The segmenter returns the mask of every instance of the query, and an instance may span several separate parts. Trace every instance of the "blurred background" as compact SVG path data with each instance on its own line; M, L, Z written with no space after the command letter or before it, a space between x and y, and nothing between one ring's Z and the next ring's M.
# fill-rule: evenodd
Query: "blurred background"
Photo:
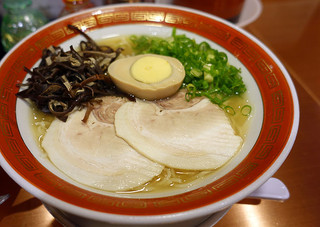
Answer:
M200 5L198 1L189 0L53 0L0 0L1 40L1 56L12 48L13 45L30 33L33 32L43 25L62 16L75 12L94 7L113 4L126 3L146 3L171 4L188 7L194 9L201 10L210 13L228 20L232 22L238 22L239 20L240 14L245 4L253 8L254 8L252 3L258 4L261 0L202 0Z
M228 213L217 226L265 227L276 226L286 227L291 226L315 227L320 226L319 210L320 206L320 182L320 145L318 131L320 127L320 79L319 75L320 31L320 0L261 0L263 7L261 15L257 14L257 9L253 9L254 14L259 17L243 28L268 46L278 57L283 63L291 75L299 96L301 114L299 132L294 146L289 156L283 165L274 176L283 181L290 191L290 199L282 203L268 200L263 200L256 204L235 204ZM2 193L18 194L17 198L13 196L4 204L0 218L0 226L12 226L12 223L25 224L24 226L36 226L40 225L54 227L59 226L38 200L17 185L1 170L2 181L6 182L0 189ZM47 17L48 21L53 20L59 16L65 6L63 0L33 0L32 7L40 11ZM98 6L108 4L113 0L91 0L92 4ZM188 3L192 2L196 5L204 5L205 0L183 0ZM0 0L0 19L3 19L4 11L3 4L4 0ZM170 3L172 0L154 0L158 3ZM245 4L249 2L261 2L258 0L245 0ZM0 44L1 58L4 52Z

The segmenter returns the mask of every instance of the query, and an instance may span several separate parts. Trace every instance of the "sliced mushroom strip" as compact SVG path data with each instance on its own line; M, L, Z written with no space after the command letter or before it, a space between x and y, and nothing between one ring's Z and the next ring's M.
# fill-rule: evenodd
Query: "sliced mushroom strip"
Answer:
M81 41L79 52L70 45L70 50L65 51L60 47L51 46L43 50L43 54L42 59L38 67L33 68L32 70L25 68L25 71L31 75L25 84L18 84L18 86L27 88L16 94L18 97L31 100L40 111L52 113L61 120L65 121L72 110L77 106L82 106L93 98L110 95L128 96L118 90L107 74L107 70L110 63L116 59L122 51L121 47L115 50L107 46L99 46L86 34L77 28L70 25L69 28L85 37L88 41ZM68 106L65 108L53 108L54 104L62 102Z

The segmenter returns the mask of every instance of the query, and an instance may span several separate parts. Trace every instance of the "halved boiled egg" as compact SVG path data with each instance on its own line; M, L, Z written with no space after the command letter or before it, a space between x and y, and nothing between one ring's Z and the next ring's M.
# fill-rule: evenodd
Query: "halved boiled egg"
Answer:
M181 85L185 76L185 71L181 62L175 58L166 56L151 54L145 54L121 59L114 61L109 67L108 71L112 80L118 88L127 93L146 100L154 100L168 97L177 92Z

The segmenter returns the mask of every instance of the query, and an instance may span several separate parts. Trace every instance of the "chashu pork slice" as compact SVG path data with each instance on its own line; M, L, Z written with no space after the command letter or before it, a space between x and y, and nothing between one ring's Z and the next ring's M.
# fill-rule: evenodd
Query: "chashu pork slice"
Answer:
M119 191L128 190L147 182L162 172L163 166L148 159L137 152L122 139L116 136L113 123L107 123L97 120L96 115L99 119L108 117L102 117L103 113L99 113L91 114L86 124L82 122L86 110L81 111L77 111L71 114L65 123L59 120L54 120L48 129L44 137L42 144L50 159L60 170L73 179L83 184L96 188L109 191ZM102 112L106 109L103 103L101 108ZM105 122L113 122L112 119ZM109 101L106 103L115 103Z
M127 103L121 106L116 113L115 118L115 122L116 134L122 138L139 152L145 156L168 167L190 170L202 170L215 169L226 163L238 150L242 144L242 138L236 135L224 111L216 105L212 104L208 99L204 99L189 108L181 109L164 109L153 103L140 101L133 103Z

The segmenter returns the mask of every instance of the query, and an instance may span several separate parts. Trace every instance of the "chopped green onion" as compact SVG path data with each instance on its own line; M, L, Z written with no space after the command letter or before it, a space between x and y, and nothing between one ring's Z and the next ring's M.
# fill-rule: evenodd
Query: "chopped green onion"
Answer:
M211 70L211 68L212 64L206 64L204 65L203 66L203 70L207 72Z
M241 114L244 116L250 116L252 109L253 108L249 105L244 105L241 109Z
M236 95L240 95L244 93L246 89L241 76L241 70L233 66L228 63L228 56L224 53L210 47L210 45L206 42L202 42L198 45L195 40L187 37L183 33L182 35L178 34L176 28L173 28L171 37L166 38L162 38L154 36L131 36L130 39L133 44L133 49L136 54L143 54L150 53L170 56L178 59L184 65L186 74L182 87L187 89L189 94L185 95L190 99L201 96L206 96L214 103L220 105L229 98ZM192 90L188 89L191 83L193 86Z
M192 70L191 68L190 74L194 76L194 77L198 77L202 76L203 73L200 69L194 68Z
M233 116L236 114L236 113L233 107L229 106L225 106L224 108L225 112Z
M213 82L213 77L210 73L204 72L204 80L208 82L209 83Z

